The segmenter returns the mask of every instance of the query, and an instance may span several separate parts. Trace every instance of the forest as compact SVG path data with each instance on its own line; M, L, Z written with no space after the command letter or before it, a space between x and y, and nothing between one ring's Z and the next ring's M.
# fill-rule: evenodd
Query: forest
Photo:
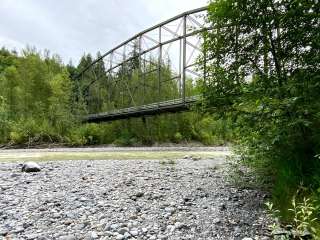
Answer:
M185 143L196 141L208 145L219 145L232 144L238 157L234 160L239 168L246 166L254 177L256 185L270 192L272 197L267 205L271 214L280 219L280 224L289 225L302 235L306 231L316 237L320 235L320 87L320 34L319 1L289 0L277 1L217 0L209 4L207 20L213 29L203 34L204 42L202 48L206 52L208 77L205 84L194 84L191 80L187 85L188 91L203 94L203 100L189 112L149 117L144 120L138 118L99 124L83 124L80 119L83 114L107 110L128 104L117 91L113 97L119 101L107 101L107 94L101 86L105 82L103 65L97 65L96 72L101 72L98 82L86 92L80 91L88 82L76 81L74 77L83 69L92 63L95 57L85 53L77 66L70 64L65 65L57 55L50 55L48 51L42 53L32 48L27 48L20 53L2 48L0 52L0 143L4 146L30 146L45 143L55 143L76 146L99 144L114 144L120 146L150 145L164 142ZM162 93L165 100L167 95L174 95L177 90L175 85L168 85ZM172 74L169 63L163 63L164 76L168 77ZM136 84L139 79L137 73L133 71L132 84ZM151 84L157 76L151 73L147 79ZM143 100L152 102L152 93Z
M214 120L210 114L205 114L198 111L164 115L153 117L147 117L144 121L140 119L132 119L100 124L82 124L81 119L85 114L106 111L115 107L125 107L126 102L119 96L119 92L115 92L114 100L121 99L117 102L111 101L107 98L106 91L102 86L106 78L102 77L85 93L79 90L79 86L86 86L91 80L91 76L87 76L82 83L73 77L84 68L92 63L93 57L89 54L85 54L77 67L70 64L65 66L57 55L50 56L48 52L42 54L33 48L27 48L20 54L2 48L0 52L0 64L1 128L0 143L7 145L20 145L29 146L47 143L55 143L75 146L99 144L114 144L120 146L148 145L169 142L179 143L196 141L208 144L222 145L231 140L231 132L226 132L226 124L221 120ZM162 92L162 99L178 90L172 85L168 85ZM154 98L151 91L143 100L152 102ZM95 67L95 72L104 71L103 65L99 64ZM150 82L156 80L156 72L147 77ZM196 86L188 84L188 91L195 91ZM170 69L164 67L164 75L170 75ZM136 84L138 78L133 76L132 84Z

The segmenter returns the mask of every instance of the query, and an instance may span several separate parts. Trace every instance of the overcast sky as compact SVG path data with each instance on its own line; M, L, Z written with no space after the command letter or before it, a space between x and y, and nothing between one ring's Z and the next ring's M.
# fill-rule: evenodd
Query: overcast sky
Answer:
M19 50L27 45L36 47L39 50L48 49L53 53L59 54L66 64L70 59L76 64L84 52L94 54L98 51L105 52L137 33L162 21L186 11L207 5L207 0L0 0L0 46L4 46L10 49L14 49Z

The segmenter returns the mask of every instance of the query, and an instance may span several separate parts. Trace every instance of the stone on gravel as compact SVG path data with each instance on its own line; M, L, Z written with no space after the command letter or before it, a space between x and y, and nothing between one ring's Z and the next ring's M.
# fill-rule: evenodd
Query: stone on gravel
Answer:
M3 229L0 229L0 236L4 236L8 234L8 231Z
M188 228L187 227L187 225L183 223L179 222L176 222L174 225L176 229Z
M193 162L194 161L198 161L201 160L201 157L199 156L196 156L192 157Z
M120 234L119 234L117 235L116 236L116 240L121 240L125 239L125 236Z
M124 234L130 230L127 228L120 228L118 231L118 233L123 235Z
M114 224L110 225L110 228L113 230L115 230L119 228L120 227L119 224Z
M131 230L130 233L132 236L138 236L139 234L137 230Z
M88 240L92 240L97 239L99 238L98 234L94 231L92 231L88 233L87 238Z
M278 229L274 231L273 230L273 235L276 236L282 235L286 235L290 234L290 231L288 231L284 229Z
M221 222L221 219L220 218L216 218L214 219L213 220L213 224L217 224Z
M144 196L144 192L140 192L142 191L138 192L134 195L138 198L139 198L143 196Z
M76 240L76 239L75 235L67 235L65 236L61 236L60 235L59 240Z
M28 173L33 172L37 172L41 171L41 168L37 163L33 162L27 162L23 164L22 167L22 172L26 172Z

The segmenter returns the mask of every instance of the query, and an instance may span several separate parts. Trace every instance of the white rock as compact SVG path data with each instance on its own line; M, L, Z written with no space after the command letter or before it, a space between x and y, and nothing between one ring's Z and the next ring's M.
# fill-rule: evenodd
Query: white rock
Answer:
M113 232L109 231L105 231L105 233L104 231L105 235L109 236L113 236L115 234Z
M98 239L99 237L95 231L90 232L90 236L89 234L90 238L91 239Z
M167 227L167 231L171 233L175 230L175 226L171 225L168 225Z
M176 222L175 224L175 228L178 229L180 229L186 226L186 225L180 222Z
M124 234L129 231L129 229L125 227L118 229L118 233L120 234Z
M131 230L130 233L132 236L138 236L138 234L139 234L137 230Z
M119 233L116 237L116 240L121 240L125 239L125 236L120 234Z
M132 237L131 236L131 234L127 232L125 233L124 234L125 239Z
M23 164L22 169L23 172L37 172L41 171L41 168L37 163L33 162L27 162Z
M110 228L113 230L115 230L119 228L119 225L117 224L111 224Z
M218 218L214 218L216 219L213 219L213 223L216 224L220 223L222 221Z

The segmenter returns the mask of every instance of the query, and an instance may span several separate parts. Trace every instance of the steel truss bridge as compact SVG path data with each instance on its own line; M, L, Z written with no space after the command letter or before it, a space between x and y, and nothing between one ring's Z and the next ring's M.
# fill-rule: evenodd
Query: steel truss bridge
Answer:
M205 20L207 6L183 13L143 31L117 46L98 58L82 70L76 77L80 92L88 113L84 118L83 122L100 122L172 112L186 111L201 97L196 90L196 85L205 80L206 74L205 60L200 61L199 55L204 56L201 45L203 41L202 33L209 29Z

